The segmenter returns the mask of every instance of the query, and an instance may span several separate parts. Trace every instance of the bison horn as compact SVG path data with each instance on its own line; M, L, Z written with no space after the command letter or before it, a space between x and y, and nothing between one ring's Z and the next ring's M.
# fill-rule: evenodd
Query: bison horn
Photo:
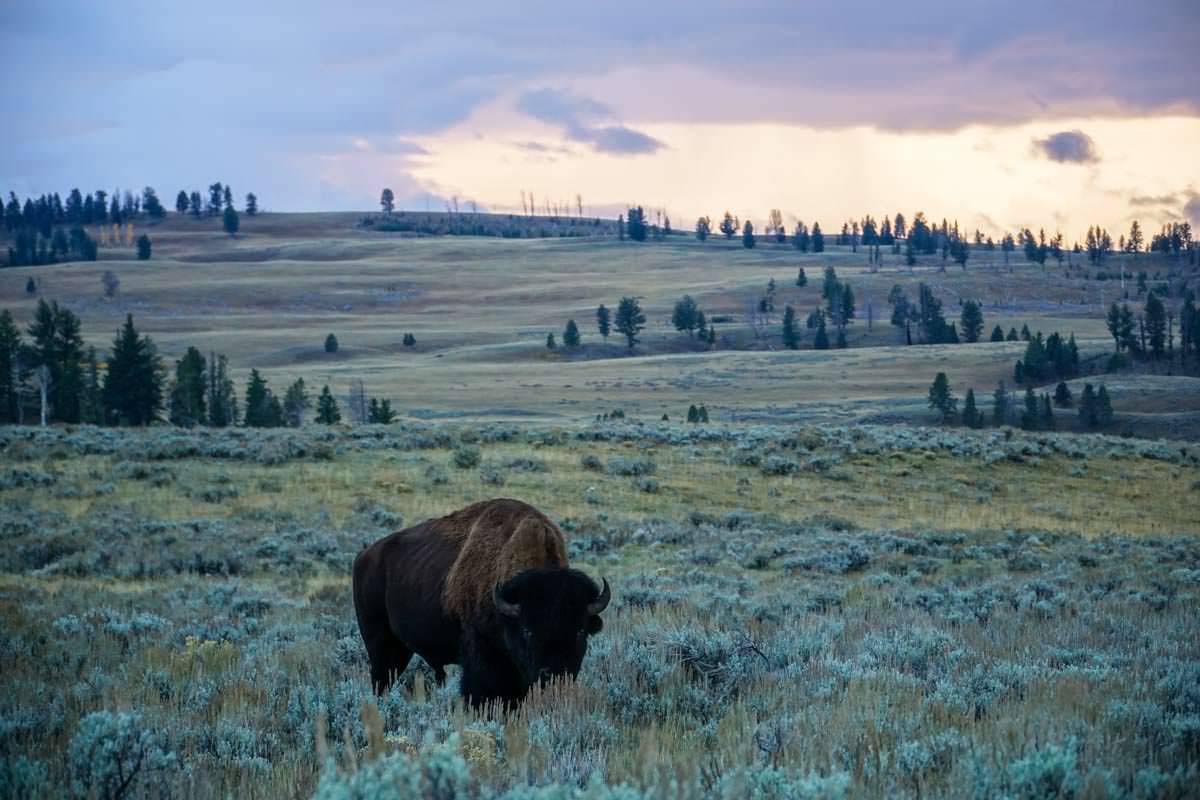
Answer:
M508 601L502 596L498 583L493 590L493 601L498 611L502 614L514 618L520 616L520 605L516 603L512 603Z
M590 615L597 615L604 611L611 599L611 591L606 579L602 579L603 587L596 600L588 604L587 610Z

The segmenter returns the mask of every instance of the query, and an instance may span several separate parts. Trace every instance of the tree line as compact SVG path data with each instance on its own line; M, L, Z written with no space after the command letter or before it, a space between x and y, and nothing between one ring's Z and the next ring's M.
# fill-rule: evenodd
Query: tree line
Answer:
M280 397L256 369L251 370L240 404L225 354L210 353L207 357L195 347L189 347L170 373L152 338L137 331L131 313L116 333L110 351L102 357L93 346L85 348L80 321L74 313L52 301L40 300L32 321L22 333L9 310L0 311L0 424L60 423L117 426L143 426L164 420L181 427L302 427L315 402L302 377L291 383ZM368 397L360 380L350 390L350 412L355 422L389 424L398 418L389 400ZM338 402L326 384L315 399L316 423L335 424L343 420Z
M1028 431L1052 431L1058 429L1057 414L1074 407L1081 425L1088 430L1101 430L1111 426L1114 416L1110 397L1105 385L1085 384L1077 404L1065 380L1059 382L1053 395L1046 393L1038 394L1032 385L1027 386L1022 401L1018 404L1016 397L1001 380L993 393L990 420L978 406L973 388L969 388L964 398L961 413L958 407L958 398L953 394L946 373L938 372L928 391L928 406L936 411L944 425L958 422L970 428L982 428L989 422L996 427L1015 424Z
M98 225L125 228L124 236L114 237L133 245L133 225L136 220L161 220L167 213L154 188L146 186L139 195L129 191L114 190L111 194L101 189L85 195L77 188L71 190L64 201L58 192L20 200L12 191L3 209L4 232L11 243L8 250L6 266L35 266L71 260L93 261L98 258L99 243L83 228ZM238 231L239 221L230 186L217 182L209 186L207 204L199 192L181 190L176 199L177 214L221 216L223 228L232 235ZM258 201L253 192L245 197L245 214L252 216L258 214ZM149 238L144 234L137 241L140 257L143 250L148 250Z

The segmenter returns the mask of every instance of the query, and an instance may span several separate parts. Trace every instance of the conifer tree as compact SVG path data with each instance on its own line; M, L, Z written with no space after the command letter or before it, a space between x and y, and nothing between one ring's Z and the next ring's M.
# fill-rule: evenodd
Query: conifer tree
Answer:
M220 428L236 425L238 421L238 407L234 385L228 369L227 357L223 354L219 355L210 352L208 363L208 386L206 398L206 408L209 426Z
M1020 339L1015 327L1011 327L1006 337L1006 341L1019 341Z
M687 423L697 423L699 420L699 413L697 408L694 404L690 404L687 413Z
M299 377L285 392L283 404L283 411L286 422L291 427L298 428L303 427L305 414L312 404L304 379Z
M243 423L246 427L270 427L271 418L270 402L271 394L266 381L256 369L252 369L247 384L244 396L245 407Z
M183 358L176 362L175 380L170 393L168 405L169 422L181 427L190 427L207 424L206 397L208 386L207 366L204 357L195 347L189 347Z
M152 244L148 235L143 234L137 238L137 256L139 260L150 260L152 251Z
M236 235L239 229L240 223L238 213L233 209L232 205L226 207L223 213L223 228L226 233L232 237Z
M743 248L751 249L755 247L756 241L754 233L754 228L750 220L746 220L743 226L742 235Z
M1002 380L993 393L993 401L992 424L997 427L1007 424L1009 411L1009 394Z
M562 338L564 346L571 348L576 348L580 346L581 339L579 330L575 321L571 318L568 322L564 330Z
M1056 388L1054 396L1054 404L1061 408L1070 408L1073 403L1073 398L1069 386L1064 382L1059 382Z
M963 340L969 343L978 342L984 326L984 319L979 304L973 300L967 300L963 306L960 319L962 327Z
M1039 427L1043 430L1055 430L1056 426L1051 399L1049 394L1043 394L1041 398L1039 417Z
M603 303L597 309L596 316L599 333L606 342L611 332L611 320L609 311Z
M730 213L726 211L719 227L719 229L726 239L728 240L732 239L737 230L735 222Z
M953 418L957 408L957 400L952 395L947 378L944 372L939 372L930 387L928 399L929 407L939 412L943 423L948 422Z
M837 333L835 345L837 349L846 349L848 346L844 327L839 327Z
M672 323L676 330L692 336L696 327L699 310L693 298L689 295L685 295L675 303L672 315Z
M555 350L557 346L554 334L551 332L547 334L546 343L546 348L549 350Z
M1094 429L1098 428L1098 419L1096 403L1096 394L1093 385L1089 383L1085 383L1080 399L1078 407L1078 415L1082 424L1087 428Z
M245 211L246 215L252 217L257 215L258 211L257 202L257 196L253 193L246 194Z
M317 403L317 422L326 425L333 425L341 422L341 415L336 401L329 389L328 385L325 385L322 390Z
M784 346L789 349L798 349L799 343L799 335L796 328L796 316L794 308L790 305L786 305L782 325L782 341Z
M180 190L176 199L176 208L177 214L182 215L186 214L188 212L190 205L190 200L188 194L185 190Z
M115 337L104 382L103 399L109 422L118 425L143 426L157 420L163 404L164 369L156 348L149 336L140 335L134 326L132 314L128 314L126 321Z
M1166 332L1167 324L1165 307L1157 293L1151 292L1147 298L1144 312L1146 333L1149 344L1149 349L1155 359L1162 358L1165 354Z
M24 381L21 354L23 347L21 333L8 309L0 310L0 422L14 424L19 422L22 387Z
M1111 400L1105 385L1101 384L1096 394L1095 407L1095 414L1097 427L1102 428L1106 428L1112 424L1114 416Z
M697 338L703 343L707 342L708 332L708 322L702 310L697 312L696 328Z
M830 348L830 344L825 324L824 315L821 315L817 323L816 333L814 337L814 348L818 350L826 350Z
M626 338L629 350L633 349L638 341L638 335L645 325L645 317L636 298L627 296L621 298L616 315L615 324L615 329Z
M1000 326L996 325L993 329L990 339L991 342L1003 342L1005 338L1004 332Z
M1039 426L1040 410L1037 397L1034 393L1032 387L1028 387L1026 391L1024 399L1024 409L1021 416L1020 424L1023 430L1037 430Z
M698 423L709 423L709 415L706 406L702 405L698 408Z
M977 409L976 400L973 388L969 388L965 397L962 418L964 424L972 428L981 428L983 425L983 414Z
M795 285L799 287L805 287L807 284L807 277L804 268L800 266L797 276L796 280Z
M338 352L339 346L338 340L335 334L329 333L324 342L324 351L329 354L334 354Z
M409 347L416 347L416 340L414 335L410 332L405 334L403 338L403 342L404 346Z
M824 238L819 223L814 222L811 234L811 247L813 252L816 253L823 252L825 248Z

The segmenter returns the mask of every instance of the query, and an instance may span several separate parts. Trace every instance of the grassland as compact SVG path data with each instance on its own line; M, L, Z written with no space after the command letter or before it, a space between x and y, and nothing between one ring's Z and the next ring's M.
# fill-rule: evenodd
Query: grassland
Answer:
M361 228L352 214L269 214L245 219L238 238L225 237L214 219L171 219L147 229L154 243L154 260L137 263L127 247L105 247L99 263L8 270L0 284L0 304L27 321L37 301L24 292L28 276L41 280L40 296L56 299L81 315L88 339L103 350L127 312L154 337L167 359L178 358L188 345L228 354L240 378L256 366L277 386L301 376L344 397L352 380L362 378L370 394L390 398L402 413L417 418L583 420L617 406L646 416L681 415L690 403L705 403L716 419L766 421L875 419L929 421L923 398L934 373L945 370L960 397L969 386L985 394L1010 375L1023 346L1013 343L908 348L888 321L887 292L897 282L915 297L918 282L932 284L953 318L963 298L983 301L986 324L1076 334L1085 357L1102 358L1111 348L1100 308L1118 297L1118 283L1089 279L1077 255L1074 266L1042 270L1015 257L1006 269L999 252L975 251L965 272L934 257L910 269L888 250L878 271L871 271L864 253L837 246L817 255L766 242L748 252L738 240L678 238L640 244L608 238L519 240L461 237L413 237ZM819 304L820 274L830 264L855 288L859 308L846 351L786 351L779 346L779 315L790 302L803 316ZM1194 432L1200 415L1200 391L1194 379L1164 376L1156 386L1158 408L1142 408L1136 395L1114 394L1119 428L1144 433ZM602 302L613 308L624 293L641 297L649 321L641 343L631 356L615 335L605 344L595 331L594 310ZM718 343L711 353L669 327L670 306L688 292L717 323ZM756 336L745 315L773 277L778 284L777 309ZM558 334L572 317L584 332L584 346L575 352L545 350L546 333ZM1135 267L1163 275L1186 267L1143 256ZM99 276L109 269L122 281L116 299L104 299ZM336 333L342 348L331 356L322 347L327 332ZM808 287L793 285L800 266L809 274ZM408 331L418 340L414 349L400 343ZM811 347L813 333L806 330L802 347ZM1168 408L1173 417L1148 420Z
M383 797L404 794L445 797L680 797L1005 796L1192 797L1198 772L1200 533L1200 452L1192 447L1093 436L966 433L874 426L691 426L598 424L559 430L524 423L265 433L8 429L3 435L0 669L7 689L0 702L0 788L6 796L103 795L109 779L141 754L133 795ZM616 597L578 683L536 696L517 714L473 715L456 702L454 673L444 690L429 685L419 663L388 696L374 702L349 598L348 563L361 546L387 531L495 494L522 497L547 510L567 531L573 564L612 581Z

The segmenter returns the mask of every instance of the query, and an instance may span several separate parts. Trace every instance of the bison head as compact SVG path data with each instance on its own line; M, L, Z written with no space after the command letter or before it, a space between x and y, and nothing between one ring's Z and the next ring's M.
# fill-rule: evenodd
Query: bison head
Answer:
M572 569L535 569L522 572L494 589L493 598L501 622L503 642L510 658L519 671L526 689L537 683L543 683L555 677L577 675L586 652L588 636L599 632L603 625L599 615L609 603L611 592L606 580L601 589L583 572Z

